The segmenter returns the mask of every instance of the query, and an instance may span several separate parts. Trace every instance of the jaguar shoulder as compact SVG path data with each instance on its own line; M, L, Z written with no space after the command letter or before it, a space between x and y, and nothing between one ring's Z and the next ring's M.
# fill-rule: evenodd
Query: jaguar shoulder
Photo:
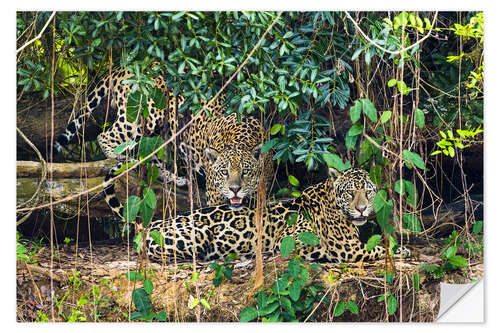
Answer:
M357 226L364 224L373 213L373 199L377 189L371 181L367 172L359 169L352 169L339 173L335 172L331 168L330 177L324 181L306 189L299 198L288 201L269 202L263 213L263 233L262 238L263 252L276 252L285 236L297 236L303 232L312 232L319 237L319 246L303 246L298 249L298 254L308 260L323 262L348 262L369 261L383 258L385 254L384 248L379 246L367 252L365 244L361 243ZM191 260L194 254L201 260L219 260L231 253L243 256L254 256L257 240L257 235L254 220L254 211L246 207L233 211L226 205L197 209L190 214L184 214L172 220L151 222L146 241L149 256L155 260L170 261L175 256L179 260ZM156 243L150 235L151 230L158 230L163 237L164 242L163 247ZM293 226L288 226L287 219L292 213L297 213L298 218ZM193 227L196 244L192 244L191 236ZM401 256L409 255L408 249L399 252ZM303 212L310 216L310 221L305 218Z

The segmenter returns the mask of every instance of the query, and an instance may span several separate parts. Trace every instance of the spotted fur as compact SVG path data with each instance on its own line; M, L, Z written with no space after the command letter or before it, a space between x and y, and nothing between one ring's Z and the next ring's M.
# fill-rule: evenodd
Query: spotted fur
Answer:
M369 252L360 241L357 225L363 225L373 213L373 199L377 190L365 170L351 169L338 174L332 173L328 179L303 191L301 197L288 201L269 202L263 213L263 230L262 241L264 253L277 251L284 236L296 236L305 231L316 234L320 241L318 246L303 246L298 248L298 254L308 260L323 262L347 262L370 261L383 258L385 254L384 247L377 246ZM192 259L194 250L198 259L206 261L220 259L232 253L244 256L254 256L257 238L253 209L246 207L236 210L229 209L227 205L212 207L202 208L166 221L160 220L151 223L146 239L147 252L152 259L162 261L171 261L174 257L179 261ZM152 229L158 231L163 237L164 246L160 246L151 236ZM287 220L293 212L299 214L294 226L288 226ZM409 256L408 249L402 249L400 256ZM307 214L311 220L304 217Z
M214 205L228 203L234 207L238 207L255 193L260 175L269 180L272 173L272 157L269 153L261 156L260 145L267 139L261 123L255 118L249 116L239 122L235 115L224 116L223 96L206 108L211 112L211 117L204 113L186 130L177 139L178 149L186 166L193 165L197 172L206 174L207 200L208 205ZM105 200L113 211L121 216L122 205L116 198L113 184L108 182L125 162L126 153L115 155L114 151L121 143L133 140L138 142L142 136L153 136L163 133L168 139L190 120L190 112L177 113L186 99L180 95L174 96L172 91L167 89L164 78L160 75L154 79L155 85L168 97L165 109L156 107L151 97L147 99L149 114L148 118L139 117L135 122L128 122L126 115L127 98L131 90L131 85L122 82L134 75L125 69L114 71L110 76L101 80L88 96L86 111L70 122L65 130L55 142L54 147L59 152L64 153L64 147L81 130L84 121L110 93L111 106L116 109L116 121L96 138L100 147L107 158L116 159L119 163L109 171L105 178ZM173 173L165 169L159 159L152 160L161 170L160 174L166 182L175 182L178 187L188 183L185 177L175 177ZM231 177L224 177L227 171Z

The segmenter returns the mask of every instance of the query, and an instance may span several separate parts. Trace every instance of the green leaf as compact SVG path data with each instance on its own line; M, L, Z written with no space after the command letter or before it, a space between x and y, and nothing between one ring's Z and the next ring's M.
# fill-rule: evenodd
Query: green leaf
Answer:
M413 276L413 284L415 291L418 291L420 288L420 275L418 273L414 273Z
M404 157L403 158L412 163L417 167L423 170L425 170L425 164L421 156L415 153L408 150L404 150L402 156Z
M163 247L165 243L165 240L163 235L157 230L151 230L149 234L153 241L161 247Z
M127 272L125 275L128 279L132 281L136 281L143 280L143 278L142 274L139 273L134 271L129 271L131 272Z
M334 317L337 317L343 314L345 310L345 303L343 301L339 301L335 306L334 313Z
M136 217L139 211L139 208L141 200L139 197L135 196L129 196L126 201L123 208L123 213L125 220L129 223L131 223Z
M148 314L151 310L151 306L150 301L148 295L144 289L143 288L139 288L132 291L132 299L137 310L143 314Z
M143 191L143 199L146 206L152 209L154 209L156 206L157 201L156 196L154 192L151 188L144 188Z
M310 232L303 232L299 234L298 239L302 242L306 244L311 246L315 246L319 245L319 238L314 234Z
M404 213L403 218L404 227L409 230L416 232L420 232L421 230L421 225L420 221L416 215L414 214L405 214Z
M174 22L178 20L183 16L185 15L185 11L181 11L177 13L172 16L172 19Z
M143 239L143 232L141 231L136 235L134 236L133 241L133 246L137 253L140 254L142 249Z
M390 111L384 111L380 119L381 123L383 124L388 121L391 117L392 116L392 112Z
M363 132L363 128L362 124L358 123L356 123L350 128L347 134L347 136L356 136L362 133Z
M373 235L368 239L368 240L366 244L366 250L369 251L373 250L380 242L381 240L381 235L377 234Z
M257 318L258 314L257 310L255 308L251 307L247 307L241 311L240 314L240 322L248 322Z
M129 168L136 164L136 162L130 162L123 164L119 169L112 174L117 175L123 172Z
M355 302L351 301L350 301L345 304L347 309L352 313L352 314L357 315L359 314L359 310L357 304Z
M280 124L276 124L274 125L273 125L270 131L271 135L274 135L278 133L281 129L282 125Z
M384 232L391 234L394 232L394 228L390 222L390 216L392 215L393 209L393 203L392 199L388 201L383 206L376 214L378 223Z
M391 294L390 293L387 299L387 308L389 315L393 315L396 311L397 310L398 302L396 298Z
M162 138L158 136L153 136L155 137L142 137L140 141L139 142L139 156L140 158L144 158L152 153L161 146L164 142ZM163 149L157 152L157 155L160 159L163 153Z
M144 289L148 295L151 295L154 287L152 281L150 279L146 279L143 283L143 287Z
M257 295L257 304L259 309L262 309L268 304L267 296L264 291L260 291ZM259 311L259 315L263 316L260 314L260 310Z
M388 81L388 87L392 87L396 85L398 81L396 79L392 79Z
M296 278L298 277L301 269L300 263L297 259L293 259L289 261L288 266L288 270L291 276L291 277Z
M358 136L357 135L355 136L346 135L345 144L347 149L349 150L353 150L353 149L356 145L357 140Z
M349 161L348 160L345 164L342 160L337 154L329 153L323 153L322 156L326 163L327 163L328 167L332 167L339 171L344 171L351 168L352 167Z
M483 221L476 221L473 226L473 232L474 234L478 234L482 232L483 228Z
M457 255L456 255L449 258L448 257L448 262L453 265L457 267L465 267L469 264L467 264L467 260L461 256Z
M363 113L373 122L377 122L377 112L375 107L373 103L368 99L364 98L363 100L362 98L363 109Z
M455 245L452 245L446 249L446 253L445 254L447 259L451 258L451 257L455 256L458 249L459 248Z
M290 226L292 226L296 221L298 217L298 213L296 212L294 212L290 214L287 220L287 224Z
M164 311L159 312L156 316L156 319L160 322L166 322L167 318L166 312Z
M381 190L376 193L376 194L373 201L373 208L375 211L376 212L380 211L387 203L387 194L385 190Z
M419 109L416 109L415 112L415 121L418 127L421 129L424 127L425 123L425 115L423 111Z
M200 298L200 303L206 308L209 310L211 309L210 305L206 299L202 298L201 300Z
M258 313L259 316L264 316L268 315L272 313L279 307L279 303L278 301L274 301L261 308L259 308Z
M135 122L140 114L140 112L144 112L144 110L148 110L147 97L138 90L129 93L127 101L126 116L128 122Z
M298 301L299 297L300 299L301 290L303 285L302 284L299 280L296 280L292 282L288 287L290 294L289 293L290 298L294 301Z
M273 146L277 144L280 140L279 138L274 138L264 143L261 148L261 153L263 154L269 151Z
M166 108L166 97L162 90L157 87L154 87L152 91L151 97L154 103L154 105L157 109L161 109L162 110Z
M358 100L356 100L354 106L353 105L350 109L350 117L353 124L357 122L360 118L363 106L361 102Z
M293 237L291 236L286 236L282 239L280 247L281 258L286 258L290 256L291 253L294 249L295 245L295 241Z
M300 183L296 177L292 175L289 175L288 178L289 183L294 186L297 187L301 184Z
M136 143L134 140L128 140L130 141L123 142L114 149L113 153L117 155L119 155L123 153L127 148L133 147Z

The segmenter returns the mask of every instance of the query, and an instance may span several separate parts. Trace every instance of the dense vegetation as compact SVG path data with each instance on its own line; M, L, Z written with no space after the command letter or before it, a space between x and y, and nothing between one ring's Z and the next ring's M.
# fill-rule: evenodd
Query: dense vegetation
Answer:
M155 94L150 70L152 62L159 62L170 88L188 98L180 112L201 112L201 100L210 100L230 79L247 58L267 29L271 28L248 61L224 89L228 113L237 113L241 118L253 113L261 117L270 132L270 139L262 147L263 153L272 149L278 168L278 184L272 189L275 196L300 195L300 186L320 177L326 165L342 170L355 166L366 168L379 188L375 201L379 231L368 240L373 246L380 242L392 248L402 234L429 233L437 227L423 224L422 211L459 198L465 202L465 222L448 237L441 256L442 266L427 265L421 270L438 278L449 272L466 267L470 258L481 253L482 221L476 221L470 195L482 193L482 180L470 179L464 155L482 150L483 96L483 15L477 12L355 12L59 12L52 18L50 12L18 12L17 17L17 89L18 101L28 96L36 101L73 95L76 104L84 100L87 87L115 67L126 67L134 73L135 94ZM320 287L308 281L310 267L296 258L290 262L287 272L277 280L274 289L256 294L257 307L247 307L241 314L241 320L304 320L321 297ZM129 198L127 203L134 213L126 218L131 223L140 214L142 223L147 226L157 202L155 193L148 187L153 178L149 169L144 189ZM149 302L152 286L146 276L130 278L144 281L144 287L136 289L132 295L137 309L130 319L165 320L165 313L153 313ZM231 279L232 267L229 260L222 265L213 264L220 285L223 276ZM356 303L346 300L335 305L335 314L340 315L348 308L353 315L359 313ZM387 305L389 315L393 315L397 307L396 297L389 292L378 299ZM102 158L95 144L86 155L88 160ZM194 298L190 305L210 307L204 298ZM49 24L40 38L23 48L25 44L39 33L50 19ZM276 300L280 293L280 283L288 293L285 302ZM146 157L157 145L145 143L148 148L141 153ZM137 249L141 248L141 235L133 239ZM413 279L416 287L420 278L417 273Z

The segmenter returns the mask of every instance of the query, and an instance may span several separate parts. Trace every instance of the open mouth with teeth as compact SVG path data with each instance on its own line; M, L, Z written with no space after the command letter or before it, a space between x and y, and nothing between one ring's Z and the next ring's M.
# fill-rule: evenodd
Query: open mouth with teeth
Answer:
M228 201L230 201L229 206L232 208L237 208L241 206L243 202L243 199L239 197L235 196Z

